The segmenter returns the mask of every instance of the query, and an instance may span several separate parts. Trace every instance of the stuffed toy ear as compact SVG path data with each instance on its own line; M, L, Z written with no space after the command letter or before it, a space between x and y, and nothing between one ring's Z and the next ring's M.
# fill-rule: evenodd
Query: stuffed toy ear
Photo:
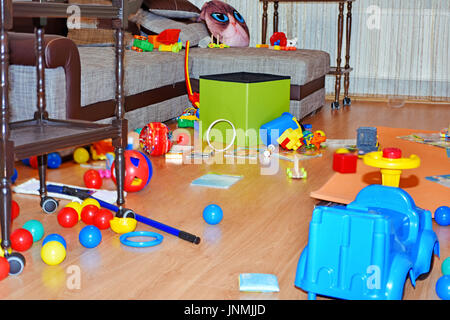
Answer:
M209 31L213 37L217 39L222 43L231 47L245 47L249 45L250 38L248 28L244 19L238 11L228 4L222 1L214 0L205 3L202 7L199 19L205 21Z

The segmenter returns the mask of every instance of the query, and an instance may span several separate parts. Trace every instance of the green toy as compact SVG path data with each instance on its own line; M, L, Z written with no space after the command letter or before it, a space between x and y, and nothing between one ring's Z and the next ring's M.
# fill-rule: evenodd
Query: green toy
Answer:
M450 275L450 257L447 257L443 262L441 266L441 270L443 275Z
M289 112L290 96L290 77L267 74L239 72L234 73L200 76L201 110L200 122L202 135L205 141L220 142L229 145L233 141L236 146L256 146L261 143L260 132L260 126L278 117L284 112Z
M132 48L132 50L139 52L149 52L153 51L154 46L151 42L150 43L146 37L140 36L135 35L134 38Z

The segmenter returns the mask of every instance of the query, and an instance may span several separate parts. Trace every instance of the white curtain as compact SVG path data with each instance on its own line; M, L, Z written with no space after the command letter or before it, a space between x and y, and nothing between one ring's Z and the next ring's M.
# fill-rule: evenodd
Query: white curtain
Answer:
M364 96L399 97L437 101L450 101L450 0L409 0L405 1L381 0L356 0L353 4L353 25L350 58L350 63L354 70L351 75L349 92L353 95ZM285 32L288 38L298 38L298 48L325 50L330 53L332 66L336 64L337 26L338 4L325 2L311 3L298 2L300 3L279 3L279 31ZM251 47L261 42L262 1L256 0L223 0L238 10L246 20L251 33ZM273 3L269 3L267 39L272 34L273 28L272 23ZM326 87L328 94L334 94L334 77L327 77ZM191 2L201 8L206 0L191 0ZM344 65L344 53L342 59Z

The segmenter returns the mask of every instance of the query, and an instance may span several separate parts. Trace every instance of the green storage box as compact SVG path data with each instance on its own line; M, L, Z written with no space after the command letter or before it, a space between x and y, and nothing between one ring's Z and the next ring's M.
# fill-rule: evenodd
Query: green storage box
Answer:
M240 72L234 73L200 76L200 128L204 141L206 141L206 133L211 124L219 119L228 120L219 122L211 127L210 140L228 145L232 142L233 132L232 126L227 121L231 122L236 130L236 139L234 145L239 146L258 146L261 142L259 130L262 125L278 117L284 112L289 112L290 94L290 77L268 74Z

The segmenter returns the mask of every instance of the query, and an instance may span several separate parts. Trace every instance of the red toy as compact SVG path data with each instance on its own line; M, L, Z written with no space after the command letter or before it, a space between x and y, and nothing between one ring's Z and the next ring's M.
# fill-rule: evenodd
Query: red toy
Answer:
M33 237L30 231L27 230L23 228L18 228L20 229L17 229L12 233L10 237L11 243L11 248L14 250L21 252L28 250L32 246L33 242Z
M152 176L152 166L151 162L145 154L135 150L125 150L125 173L124 190L128 192L136 192L142 190L149 182ZM115 169L115 163L112 164L111 171L111 177L116 184Z
M272 46L277 45L284 47L287 45L287 39L286 35L282 32L275 32L270 38L270 43Z
M101 230L108 229L110 226L110 222L114 217L111 211L103 208L99 209L95 216L93 220L95 226Z
M172 44L177 43L179 39L179 35L181 31L180 29L167 29L158 34L157 39L158 42L164 44L168 45Z
M10 269L10 265L6 258L2 257L0 257L0 281L7 277L9 274Z
M159 122L151 122L146 125L141 131L139 136L139 140L141 148L147 153L152 156L157 156L162 155L166 153L171 149L172 145L172 141L170 140L169 131L168 127L164 124Z
M93 205L88 205L84 206L81 212L81 219L85 224L89 225L93 225L94 223L94 218L97 213L98 213L99 209L97 206Z
M76 210L74 208L70 207L63 207L65 208L61 209L57 216L58 223L63 227L68 228L70 228L76 225L78 221L78 214Z
M89 170L85 172L83 179L84 179L85 186L88 188L96 189L100 189L102 185L102 179L98 171L93 169L89 169Z
M12 221L19 216L20 210L20 208L17 202L13 200L11 202L11 221Z
M335 152L333 158L333 170L342 173L355 173L356 171L357 163L357 159L358 159L357 155L350 153L341 153Z

